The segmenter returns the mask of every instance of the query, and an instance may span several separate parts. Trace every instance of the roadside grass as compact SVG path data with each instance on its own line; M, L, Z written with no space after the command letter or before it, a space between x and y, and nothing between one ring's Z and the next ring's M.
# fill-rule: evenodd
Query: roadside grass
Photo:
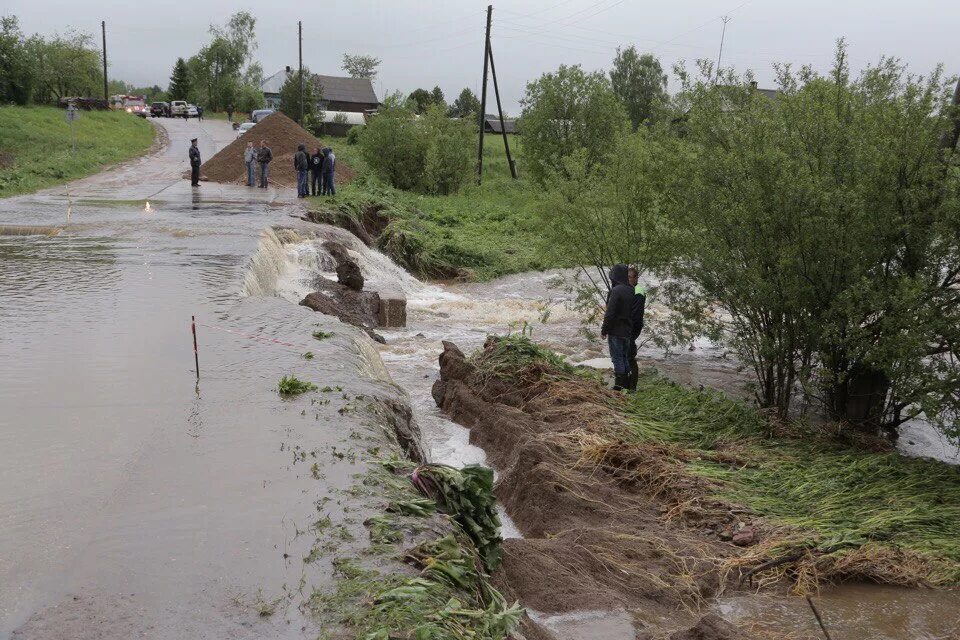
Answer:
M336 198L311 198L310 205L323 218L323 213L346 214L360 221L365 210L374 205L380 207L380 213L390 217L390 223L378 240L379 248L387 253L400 265L420 277L442 279L457 277L475 280L486 280L508 274L565 265L554 265L544 261L536 211L537 189L522 176L518 181L511 178L502 140L499 136L486 136L485 141L483 184L479 186L471 179L458 193L447 196L431 196L401 191L388 186L371 174L360 156L359 147L343 143L335 147L338 157L356 169L358 178L338 189ZM511 152L519 154L521 142L517 136L511 136Z
M772 522L803 533L773 550L784 558L800 547L839 555L867 550L883 557L883 549L912 551L930 562L925 581L935 585L960 585L960 468L929 459L908 458L893 452L871 451L838 442L826 434L807 427L785 433L775 429L754 410L717 392L687 389L655 374L645 374L628 404L627 416L634 433L643 441L684 446L687 472L714 482L716 497L744 507Z
M73 126L76 134L76 154L72 150L73 137L64 110L52 107L30 107L0 106L0 197L29 193L96 173L106 167L142 154L150 148L154 138L154 128L143 119L124 112L102 111L81 112Z

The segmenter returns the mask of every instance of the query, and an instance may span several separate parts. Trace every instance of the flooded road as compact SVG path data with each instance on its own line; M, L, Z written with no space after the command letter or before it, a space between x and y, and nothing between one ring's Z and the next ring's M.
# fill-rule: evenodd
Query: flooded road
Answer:
M404 292L408 299L408 328L383 332L388 343L377 348L393 380L407 392L432 460L458 465L485 461L484 451L469 444L469 432L439 413L431 395L442 339L456 342L466 353L481 346L487 335L532 328L533 337L578 362L604 360L599 344L579 335L579 319L565 294L549 286L556 273L519 274L488 283L444 285L421 283L341 230L299 222L300 210L290 192L204 184L194 191L182 177L189 138L197 135L205 158L233 138L225 122L166 122L171 145L155 157L40 194L0 201L0 226L46 226L51 235L0 236L0 360L9 364L0 373L0 638L304 638L320 634L294 605L305 589L330 582L329 564L304 565L310 542L301 530L320 513L346 523L363 522L363 511L350 515L335 497L349 486L360 465L322 463L322 483L290 451L308 451L319 460L327 449L344 444L362 419L341 412L351 395L397 393L358 331L295 304L334 263L319 244L331 236L349 245L372 290ZM960 628L960 600L953 593L845 586L816 600L835 638L858 640L896 638L947 639ZM668 356L649 344L640 351L645 360L680 381L739 391L746 379L726 353L706 345ZM818 638L807 603L797 598L737 598L718 602L719 612L738 623L799 638ZM634 638L630 613L594 611L535 617L562 638ZM275 383L284 373L345 390L328 404L278 399ZM199 322L201 381L196 383L189 326L194 314ZM937 444L921 427L901 444L927 453ZM257 604L280 598L285 605L280 615L258 616ZM310 336L319 327L335 336L319 343ZM505 517L505 537L520 536Z
M322 486L291 450L319 453L345 442L362 419L338 413L346 399L315 405L306 397L281 401L275 389L280 375L293 374L321 385L343 386L343 396L397 391L364 370L369 365L353 329L277 297L245 296L243 288L262 230L298 214L291 194L206 184L194 190L182 179L189 137L197 135L205 157L234 138L227 123L165 121L172 143L163 153L128 167L35 195L0 201L0 225L58 225L58 235L0 236L0 380L0 638L301 638L311 626L292 608L271 618L257 615L257 600L282 597L287 589L329 582L330 567L304 565L311 541L297 532L319 516L318 498L352 486L356 465L324 465ZM193 315L198 319L200 382L196 380L189 324ZM319 326L335 335L321 343L310 336ZM324 506L335 520L344 517L339 505ZM310 349L316 356L309 362L300 355Z

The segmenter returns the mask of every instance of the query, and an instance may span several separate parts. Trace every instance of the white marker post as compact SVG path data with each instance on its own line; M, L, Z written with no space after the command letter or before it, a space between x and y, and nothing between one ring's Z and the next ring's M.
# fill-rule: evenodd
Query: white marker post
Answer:
M72 154L75 155L76 151L76 135L74 126L74 122L78 119L79 115L78 111L72 103L67 105L66 114L66 119L70 126L72 141Z

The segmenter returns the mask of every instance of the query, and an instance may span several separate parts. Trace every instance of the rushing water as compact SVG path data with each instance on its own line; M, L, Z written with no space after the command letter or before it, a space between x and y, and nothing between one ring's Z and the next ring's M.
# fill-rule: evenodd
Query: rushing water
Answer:
M444 340L453 341L467 353L481 346L488 334L532 329L534 338L567 355L572 361L604 364L602 349L579 334L579 316L572 310L567 295L551 285L561 273L532 273L510 276L486 283L439 285L418 282L383 256L337 228L313 227L310 235L286 233L284 249L269 249L286 256L276 293L297 300L308 291L316 274L334 278L332 261L320 245L324 239L334 238L348 247L372 289L404 292L408 297L408 327L384 332L388 342L379 349L393 379L408 392L428 452L434 460L455 465L484 462L485 452L469 443L469 431L449 421L437 408L429 390L439 374L438 356ZM960 631L960 596L951 592L886 588L873 585L846 585L825 590L815 600L834 638L846 640L947 640ZM715 607L722 615L746 628L780 633L796 640L822 638L807 602L803 598L768 596L740 596L721 599ZM643 358L675 379L688 384L704 384L742 395L747 378L728 354L709 343L698 343L693 350L667 355L648 344L640 350ZM604 640L633 639L635 632L630 613L586 611L550 616L535 614L534 618L563 640L589 637ZM928 427L921 425L903 443L914 442L915 453L939 457L938 440ZM505 536L519 536L507 518ZM654 303L650 314L663 313Z

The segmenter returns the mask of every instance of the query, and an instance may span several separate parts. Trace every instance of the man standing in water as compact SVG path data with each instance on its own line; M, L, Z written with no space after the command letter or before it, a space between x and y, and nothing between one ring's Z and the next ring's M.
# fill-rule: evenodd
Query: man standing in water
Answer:
M601 329L601 337L607 339L615 375L614 390L620 391L627 387L630 370L629 359L629 346L633 333L632 319L633 313L634 291L628 281L628 267L622 263L613 266L609 274L611 285L607 298L607 304Z
M634 290L634 296L632 306L632 335L629 347L628 358L630 371L629 373L627 389L631 391L636 391L638 381L639 371L637 360L637 341L643 329L646 297L646 289L639 281L638 269L632 266L628 270L628 283Z
M257 154L257 160L260 166L260 188L267 188L268 184L269 164L272 160L272 151L267 145L265 140L261 140L261 144Z
M188 154L191 167L191 186L199 186L199 173L201 162L200 153L197 144L197 138L192 139Z

